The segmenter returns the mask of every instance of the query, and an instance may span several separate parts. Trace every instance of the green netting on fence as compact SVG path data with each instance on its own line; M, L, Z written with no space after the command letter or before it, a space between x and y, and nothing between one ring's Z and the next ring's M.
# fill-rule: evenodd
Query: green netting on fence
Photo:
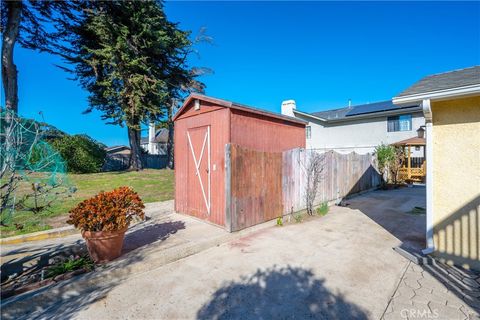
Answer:
M66 166L64 160L50 145L44 138L44 129L42 124L33 120L22 118L8 111L3 111L0 115L0 193L1 204L0 209L2 225L7 223L15 212L21 210L36 213L47 210L50 205L60 197L70 191L71 187L66 175Z

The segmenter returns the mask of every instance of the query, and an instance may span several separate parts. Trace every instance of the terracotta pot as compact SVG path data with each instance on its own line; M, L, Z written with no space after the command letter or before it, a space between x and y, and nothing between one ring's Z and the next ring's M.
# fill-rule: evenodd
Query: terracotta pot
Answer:
M102 263L114 260L120 256L122 251L123 245L124 236L127 228L121 230L111 231L100 231L96 232L90 231L82 231L82 235L86 242L87 248L90 255L94 262L98 263Z

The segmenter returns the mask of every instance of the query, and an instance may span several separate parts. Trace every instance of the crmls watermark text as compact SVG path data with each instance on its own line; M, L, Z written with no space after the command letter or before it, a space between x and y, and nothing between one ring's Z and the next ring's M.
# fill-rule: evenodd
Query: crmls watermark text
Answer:
M437 309L435 309L431 310L427 308L423 309L417 309L411 308L413 309L402 309L400 312L402 319L437 319L439 316Z

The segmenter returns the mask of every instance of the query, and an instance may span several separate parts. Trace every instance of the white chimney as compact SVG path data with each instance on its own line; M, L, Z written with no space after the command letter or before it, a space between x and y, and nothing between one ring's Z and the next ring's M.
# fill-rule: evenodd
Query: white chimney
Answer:
M154 122L150 122L149 126L148 145L148 153L151 154L155 154L155 132L155 124Z
M293 117L295 117L293 110L296 109L296 104L295 100L287 100L282 102L281 111L282 114L285 115Z

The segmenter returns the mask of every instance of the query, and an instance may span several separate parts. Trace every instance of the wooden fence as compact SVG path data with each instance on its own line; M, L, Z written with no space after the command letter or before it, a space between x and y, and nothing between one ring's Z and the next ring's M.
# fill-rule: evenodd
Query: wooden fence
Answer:
M311 153L316 151L301 149L295 149L280 153L273 153L254 151L232 144L227 147L226 159L227 186L226 190L227 228L231 231L235 231L294 212L305 209L306 169ZM315 202L317 204L328 201L338 201L349 195L377 187L382 179L374 167L374 159L371 154L361 155L355 153L345 154L330 151L321 154L323 168Z
M320 181L315 200L315 205L325 202L335 201L338 202L346 196L368 190L377 187L381 181L381 177L375 168L374 162L375 158L370 154L361 155L354 152L347 154L341 154L334 151L329 151L320 154L323 169L320 175ZM312 153L317 151L301 149L293 149L283 153L283 165L282 170L284 215L293 212L305 209L305 196L307 179L306 168Z
M128 169L129 166L130 156L129 154L112 154L105 157L105 162L102 168L102 171L120 171ZM154 169L161 169L166 168L167 164L167 155L155 155L145 154L142 155L143 159L144 167Z
M230 147L230 168L226 168L230 173L230 191L227 195L227 228L231 231L236 231L262 222L271 220L279 216L282 211L282 154L254 151L232 144Z

